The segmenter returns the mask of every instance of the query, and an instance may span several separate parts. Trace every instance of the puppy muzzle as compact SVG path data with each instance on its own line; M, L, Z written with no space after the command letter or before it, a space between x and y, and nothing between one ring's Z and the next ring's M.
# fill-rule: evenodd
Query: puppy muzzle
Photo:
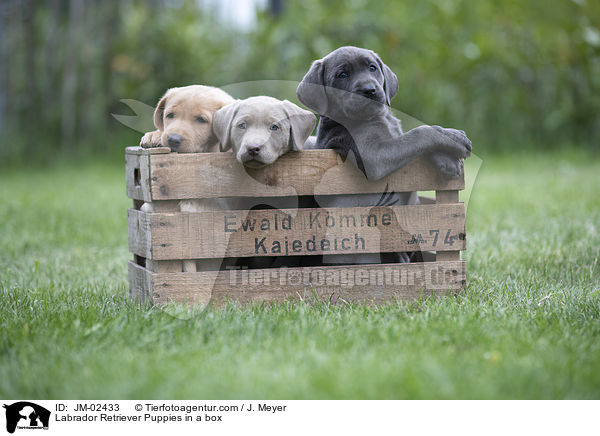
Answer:
M368 83L359 85L352 91L350 98L352 100L359 106L367 104L373 101L379 103L385 103L385 96L383 90L379 84L375 83Z
M183 141L183 136L179 134L177 134L171 133L173 134L168 134L167 139L168 145L171 149L175 151L182 145Z
M376 91L371 93L367 96L361 93L353 93L348 95L348 98L340 102L344 113L349 119L368 119L382 112L385 108L385 100L382 92Z
M237 160L244 165L253 168L257 168L265 165L266 163L263 159L262 153L263 149L262 145L253 143L244 146L237 154Z

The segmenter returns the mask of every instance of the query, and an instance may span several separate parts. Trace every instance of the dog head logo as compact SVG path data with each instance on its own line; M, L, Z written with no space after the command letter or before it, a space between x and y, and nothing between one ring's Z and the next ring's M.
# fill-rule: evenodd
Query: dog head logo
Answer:
M17 402L10 405L2 405L6 410L6 428L9 433L14 433L17 427L20 429L48 429L50 416L50 411L34 403L22 401L23 402Z

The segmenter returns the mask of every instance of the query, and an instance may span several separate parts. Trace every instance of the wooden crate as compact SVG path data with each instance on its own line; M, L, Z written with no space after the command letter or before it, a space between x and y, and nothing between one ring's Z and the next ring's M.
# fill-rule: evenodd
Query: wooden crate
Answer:
M131 147L126 149L126 183L128 196L133 199L133 208L128 211L129 229L129 246L134 258L129 264L131 298L160 304L168 302L221 304L226 301L255 302L317 297L331 301L366 302L378 303L461 291L465 286L465 262L460 260L460 251L466 248L464 204L458 201L458 191L464 189L464 175L454 181L443 180L426 160L420 159L378 182L368 182L351 163L344 163L333 150L311 150L287 154L272 165L256 170L243 169L230 153L184 154L173 153L167 148L146 149ZM229 210L191 213L179 212L178 201L184 199L231 197L285 197L380 193L386 191L436 191L436 198L422 198L421 205L376 207L243 210ZM282 255L308 255L422 251L426 261L407 264L383 264L222 270L218 271L181 272L181 260L239 257L272 256L278 245ZM144 202L152 202L154 213L139 210Z

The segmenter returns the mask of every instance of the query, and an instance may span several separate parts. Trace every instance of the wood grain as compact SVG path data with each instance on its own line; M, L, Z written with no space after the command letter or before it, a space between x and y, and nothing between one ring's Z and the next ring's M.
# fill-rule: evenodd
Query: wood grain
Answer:
M465 284L465 261L458 262L368 265L268 269L242 270L188 273L163 273L151 274L152 300L157 304L172 302L194 304L211 302L216 305L221 305L228 301L236 301L242 303L279 302L302 299L311 301L315 299L336 302L369 303L387 303L399 300L409 300L434 295L441 295L462 290Z
M443 205L455 203L459 201L459 190L436 190L436 204ZM464 243L463 247L458 250L443 251L438 249L436 253L436 261L456 261L460 260L460 250L466 249L466 229L463 233L464 237L463 243Z
M129 251L142 257L152 259L151 253L152 251L151 230L151 214L147 214L135 209L128 209L128 237Z
M464 189L464 176L454 180L444 180L426 159L418 159L384 179L376 182L367 181L364 175L348 161L344 162L334 150L309 150L288 153L273 164L260 169L247 169L239 164L231 153L197 153L181 154L175 153L149 154L148 149L128 150L128 155L142 157L147 155L150 168L148 182L144 178L142 192L149 188L152 200L163 200L226 197L262 197L372 193L387 191L399 191ZM128 194L133 198L149 200L139 197L141 191L128 189Z
M150 259L159 260L293 255L338 254L436 250L444 251L462 249L464 245L465 208L463 204L425 205L360 208L300 209L236 211L218 211L187 213L147 213L129 209L129 246L131 252Z
M141 166L142 168L142 161L145 161L144 169L148 172L148 156L132 153L128 151L125 156L126 166L125 164L126 174L126 190L128 197L135 200L150 201L149 172L143 176L144 181L142 181Z
M135 302L139 304L152 302L152 275L150 271L132 261L129 261L128 266L128 273L130 289L130 298Z
M148 202L152 200L151 194L150 171L150 156L156 154L167 154L172 151L166 147L145 148L139 147L127 147L125 155L126 165L126 189L128 197L136 200L140 200Z
M146 268L153 272L184 272L182 260L157 260L146 258ZM151 202L153 212L162 212L179 213L180 210L179 205L179 201L175 200L169 200L165 201L155 201Z
M175 302L203 306L209 303L221 305L230 300L242 303L278 302L297 299L317 299L335 302L382 303L413 299L459 291L465 288L465 262L460 260L460 251L466 248L464 204L458 202L458 190L464 189L464 175L453 181L443 180L426 160L418 159L380 182L368 182L354 166L344 162L333 150L312 150L288 154L272 165L258 170L248 170L239 165L230 153L178 154L162 147L147 149L132 147L126 150L126 179L127 195L134 200L134 208L128 211L129 247L143 266L131 260L128 267L131 297L136 301L160 304ZM365 208L297 209L182 213L178 211L178 199L230 197L274 197L374 193L386 191L436 191L436 199L422 198L422 205ZM181 272L182 260L229 257L271 256L271 250L256 252L256 241L265 237L264 248L277 239L283 248L287 240L289 255L370 253L398 251L422 251L427 260L433 260L429 250L436 250L435 261L405 264L326 266L320 267L191 272ZM143 202L152 202L155 213L149 214L137 210ZM361 226L361 215L377 215L377 222ZM328 215L349 225L328 226L324 221ZM325 239L330 241L328 251L316 242ZM283 228L281 219L291 217L289 228ZM300 251L294 251L294 240L301 242ZM382 219L385 212L392 218L384 225ZM320 212L320 227L315 224L314 216ZM315 251L307 248L314 235ZM280 216L276 230L274 213ZM271 224L261 229L262 219ZM255 219L254 230L248 230Z
M137 155L163 154L167 154L171 153L170 147L154 147L146 148L139 146L135 146L133 147L126 147L126 154Z

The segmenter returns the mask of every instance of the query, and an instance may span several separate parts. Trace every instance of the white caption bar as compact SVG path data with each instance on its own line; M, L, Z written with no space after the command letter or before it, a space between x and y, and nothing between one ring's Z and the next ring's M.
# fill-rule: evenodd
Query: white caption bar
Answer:
M129 435L141 432L184 435L208 434L213 435L248 434L272 435L291 434L373 434L379 432L398 434L450 434L471 435L542 434L546 435L587 434L591 430L598 431L596 415L600 405L598 401L445 401L237 401L206 400L190 401L60 401L33 400L3 400L4 412L0 422L3 427L0 434L32 435Z

